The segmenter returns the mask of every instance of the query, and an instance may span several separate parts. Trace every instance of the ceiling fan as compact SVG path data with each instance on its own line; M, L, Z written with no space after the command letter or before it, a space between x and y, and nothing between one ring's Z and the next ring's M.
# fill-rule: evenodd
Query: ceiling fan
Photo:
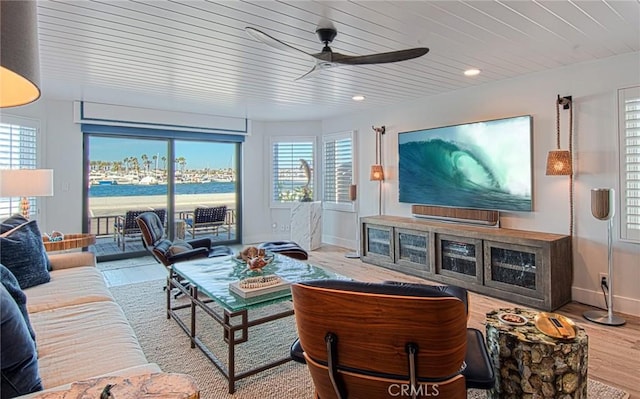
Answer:
M348 55L342 54L332 51L329 45L336 37L337 31L332 23L325 27L320 26L316 29L316 33L324 46L320 53L311 54L283 42L255 28L250 27L246 27L245 31L253 38L279 50L305 55L313 58L316 62L315 66L309 71L295 80L307 78L319 71L330 68L346 65L362 65L390 63L403 61L419 57L428 53L429 49L425 47L421 47L389 52L364 55Z

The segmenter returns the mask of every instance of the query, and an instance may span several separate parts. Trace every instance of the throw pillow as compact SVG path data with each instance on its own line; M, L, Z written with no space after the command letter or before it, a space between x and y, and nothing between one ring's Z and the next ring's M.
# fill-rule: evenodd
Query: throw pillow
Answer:
M1 398L11 398L39 391L43 389L38 369L37 351L34 342L30 336L24 320L16 303L4 287L0 283L0 317L1 321L0 332L0 359L1 375L0 388Z
M19 214L15 214L8 218L3 221L0 225L0 234L4 233L12 229L29 221L29 220L25 218L21 215Z
M0 235L0 262L8 268L14 275L17 279L21 288L24 289L50 281L49 268L49 262L43 242L42 237L35 220L30 220Z
M30 221L20 214L15 214L0 223L0 233L5 233L25 223ZM51 266L47 255L47 270L51 271Z
M22 291L16 278L4 265L0 264L0 281L5 288L13 298L23 316L32 339L35 341L35 333L31 325L26 305L27 298L23 291Z

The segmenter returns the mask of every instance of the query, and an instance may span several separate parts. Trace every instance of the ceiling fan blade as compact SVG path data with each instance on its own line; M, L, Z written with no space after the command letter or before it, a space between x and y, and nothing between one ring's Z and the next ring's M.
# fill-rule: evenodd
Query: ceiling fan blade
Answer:
M331 62L349 65L370 64L374 64L389 63L403 61L419 57L428 53L429 49L427 48L414 48L410 49L396 51L358 56L351 56L333 52ZM313 56L317 58L315 54Z
M317 62L312 69L307 72L294 80L295 81L307 79L317 75L320 71L341 66L342 65L334 63L326 62Z
M245 27L245 31L253 38L270 46L276 49L287 52L298 54L303 54L307 56L311 56L311 54L307 53L302 50L298 49L283 42L257 29L250 27Z
M296 81L307 79L313 77L322 69L318 68L318 64L316 64L313 68L304 74L293 80Z

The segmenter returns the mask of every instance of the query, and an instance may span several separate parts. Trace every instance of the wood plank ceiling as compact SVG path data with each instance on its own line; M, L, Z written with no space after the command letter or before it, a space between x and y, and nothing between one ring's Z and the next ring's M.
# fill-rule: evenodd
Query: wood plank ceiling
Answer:
M308 120L325 118L368 108L374 108L586 61L640 51L640 4L639 0L547 1L181 1L146 0L137 1L72 1L38 1L41 71L44 97L200 112L262 120ZM324 19L331 20L339 32L331 47L336 52L358 55L417 47L430 47L430 53L417 59L385 65L347 66L325 70L309 79L293 81L313 67L314 61L309 57L279 51L253 39L243 29L248 26L254 27L308 53L317 53L323 48L315 34L316 26ZM463 70L476 67L483 72L475 77L464 77ZM366 101L354 102L351 98L355 94L365 95Z

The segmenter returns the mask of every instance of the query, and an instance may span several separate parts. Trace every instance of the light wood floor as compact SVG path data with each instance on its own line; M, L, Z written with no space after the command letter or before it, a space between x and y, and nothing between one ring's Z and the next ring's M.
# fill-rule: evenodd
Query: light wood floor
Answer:
M622 327L612 327L600 325L586 321L581 314L592 307L573 302L560 308L557 312L569 317L586 330L589 338L589 377L624 390L630 394L630 399L640 399L640 318L621 314L628 322ZM333 246L324 246L318 250L310 252L309 262L358 280L375 282L389 280L430 283L427 280L365 263L357 259L350 259L343 257L347 250ZM162 267L150 258L140 258L139 260L121 261L123 268L113 268L113 263L105 273L105 278L110 285L118 285L142 281L166 275ZM477 294L471 293L470 317L469 326L479 329L484 332L484 321L486 313L496 308L518 306L512 303ZM589 398L593 399L607 399L605 398Z

